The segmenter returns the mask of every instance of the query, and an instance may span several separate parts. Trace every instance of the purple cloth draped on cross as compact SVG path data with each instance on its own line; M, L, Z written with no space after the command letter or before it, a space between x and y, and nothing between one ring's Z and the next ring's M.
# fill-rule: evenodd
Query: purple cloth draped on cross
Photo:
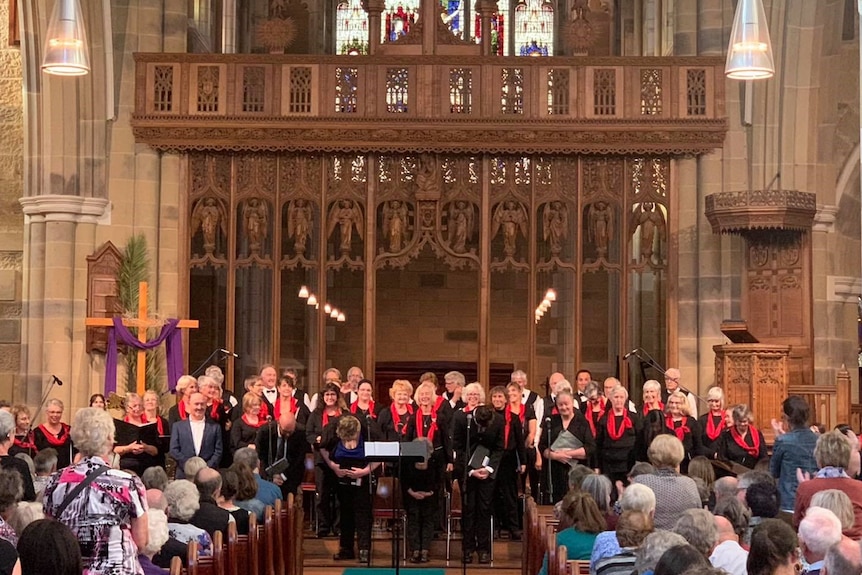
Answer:
M166 359L168 375L168 387L173 393L177 381L182 374L183 362L181 330L176 327L180 319L168 319L157 338L143 343L123 325L121 316L113 316L113 327L108 328L108 344L106 360L105 394L116 392L118 355L117 342L118 335L121 343L140 350L148 350L153 349L164 343L166 344Z

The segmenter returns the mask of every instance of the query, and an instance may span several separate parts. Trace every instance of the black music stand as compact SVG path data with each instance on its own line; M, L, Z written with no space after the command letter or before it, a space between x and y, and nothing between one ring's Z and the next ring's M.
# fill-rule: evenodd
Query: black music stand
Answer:
M399 494L396 490L401 491L402 463L408 463L427 462L428 456L428 449L425 442L365 442L365 457L368 462L396 463L398 471L397 482L393 482L393 515L392 538L392 560L396 575L400 575L400 542L401 538L399 517L401 513ZM371 513L373 518L373 496L371 502ZM369 567L371 564L371 550L369 550Z

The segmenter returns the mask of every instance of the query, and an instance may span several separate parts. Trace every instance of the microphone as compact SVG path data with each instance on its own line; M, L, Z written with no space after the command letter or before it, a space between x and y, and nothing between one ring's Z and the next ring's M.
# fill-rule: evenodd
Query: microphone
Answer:
M239 355L233 352L223 348L220 348L219 351L224 354L227 355L233 356L235 358L239 358Z
M63 386L63 382L55 375L52 374L52 379L53 383L59 386Z
M637 353L639 350L639 348L635 348L627 353L623 356L623 359L626 360L633 355L637 355Z

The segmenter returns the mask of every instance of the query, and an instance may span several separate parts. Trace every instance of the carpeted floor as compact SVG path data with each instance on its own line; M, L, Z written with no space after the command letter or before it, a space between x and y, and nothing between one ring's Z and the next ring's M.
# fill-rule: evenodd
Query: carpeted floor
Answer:
M345 568L341 575L392 575L396 572L394 568L358 568ZM445 570L438 568L401 568L399 572L403 575L445 575Z

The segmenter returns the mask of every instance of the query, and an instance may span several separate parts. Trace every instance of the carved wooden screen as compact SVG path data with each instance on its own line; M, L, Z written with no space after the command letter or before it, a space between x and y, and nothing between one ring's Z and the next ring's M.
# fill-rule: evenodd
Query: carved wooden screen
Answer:
M202 362L213 350L224 346L240 355L233 365L234 378L245 377L267 362L297 368L314 390L323 367L359 365L372 374L374 361L473 361L481 366L507 362L529 371L534 380L556 370L572 375L577 368L589 368L595 376L620 375L622 351L639 346L661 359L666 349L670 172L668 159L574 156L280 154L190 155L190 315L201 320L201 328L190 335L192 366ZM533 312L549 287L558 294L549 312L537 321ZM315 296L316 304L299 294L302 287Z

